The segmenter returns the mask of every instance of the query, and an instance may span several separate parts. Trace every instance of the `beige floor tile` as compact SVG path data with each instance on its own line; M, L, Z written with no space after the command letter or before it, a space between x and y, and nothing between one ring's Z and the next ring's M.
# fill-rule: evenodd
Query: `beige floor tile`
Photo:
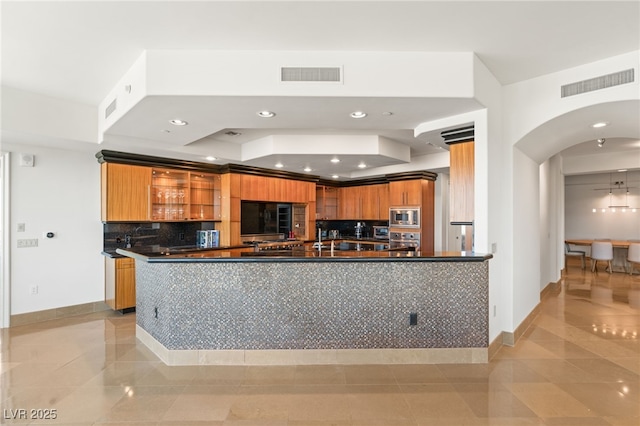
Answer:
M513 383L504 385L515 394L517 398L521 401L541 418L552 417L594 417L595 415L592 409L583 404L570 394L562 390L558 385L551 383Z
M243 386L239 389L239 393L230 407L227 421L250 421L254 422L261 421L287 421L289 415L290 399L293 387L289 386Z
M206 366L199 366L197 371L193 379L192 383L202 385L240 385L244 379L247 367L243 366L222 366L208 365Z
M162 421L224 421L228 417L230 409L237 397L239 387L235 386L208 386L192 385L186 387L163 416Z
M338 365L301 365L296 367L294 381L296 385L327 385L346 384L346 375L343 367Z
M182 392L185 386L132 386L127 391L127 387L124 388L126 394L98 421L160 421Z
M397 384L408 384L431 383L441 383L449 381L443 373L438 367L437 365L410 365L390 365L389 368L396 380Z
M510 391L505 388L502 384L490 383L456 383L452 386L462 397L466 403L471 409L475 416L482 418L512 418L537 417L535 413L531 410Z
M290 395L288 411L288 417L289 423L294 422L306 422L311 423L326 422L330 422L342 424L349 424L351 421L351 407L349 402L347 386L341 385L308 385L304 386L297 386Z
M477 418L470 407L466 403L464 399L455 389L451 384L435 384L401 385L403 395L409 406L414 418L419 422L430 419L450 419L454 418L461 422L463 421L459 419L470 419Z
M263 385L267 386L278 385L291 385L295 383L296 366L250 366L246 368L242 382L243 385Z
M388 365L377 365L347 365L343 366L344 371L347 384L356 385L362 384L373 385L393 384L397 383L394 375Z
M561 389L585 405L597 415L602 416L610 416L633 417L638 418L640 425L640 398L637 383L633 386L621 384L595 383L583 383L577 384L569 383L557 384ZM632 386L636 388L631 390Z

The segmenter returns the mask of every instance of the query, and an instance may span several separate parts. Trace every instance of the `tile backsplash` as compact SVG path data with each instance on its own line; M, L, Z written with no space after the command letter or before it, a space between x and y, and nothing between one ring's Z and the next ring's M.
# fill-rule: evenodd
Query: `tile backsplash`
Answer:
M174 222L146 223L110 223L103 223L103 250L107 252L114 251L118 248L125 248L129 238L133 248L144 247L157 245L163 247L186 246L196 245L196 231L203 230L215 229L215 222Z

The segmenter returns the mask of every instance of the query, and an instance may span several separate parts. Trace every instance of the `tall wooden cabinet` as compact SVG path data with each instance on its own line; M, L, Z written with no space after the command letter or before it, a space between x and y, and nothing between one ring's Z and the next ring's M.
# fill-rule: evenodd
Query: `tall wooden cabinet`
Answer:
M450 222L464 224L472 224L474 220L474 141L450 144Z
M420 207L420 229L421 237L420 250L424 252L433 252L434 248L435 218L435 180L429 179L411 179L394 181L389 183L390 207ZM404 232L404 229L399 228L394 231Z

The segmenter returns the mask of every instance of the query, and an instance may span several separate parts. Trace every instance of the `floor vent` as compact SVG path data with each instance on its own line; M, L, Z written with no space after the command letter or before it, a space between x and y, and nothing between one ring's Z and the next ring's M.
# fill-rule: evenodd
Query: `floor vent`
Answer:
M341 67L281 67L281 82L341 82Z
M109 117L116 109L117 105L117 98L115 98L107 107L105 110L105 119Z
M610 74L582 81L561 86L561 96L562 98L615 86L624 84L634 82L634 68Z

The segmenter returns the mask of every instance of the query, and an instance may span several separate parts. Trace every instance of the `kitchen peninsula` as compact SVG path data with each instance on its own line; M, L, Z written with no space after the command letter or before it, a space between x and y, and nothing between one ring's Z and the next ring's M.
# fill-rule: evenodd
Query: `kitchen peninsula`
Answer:
M223 364L437 363L488 362L488 255L461 252L431 253L386 250L368 251L322 249L308 243L285 253L233 248L151 252L117 249L119 254L135 259L137 298L137 337L149 347L166 363L172 365Z

